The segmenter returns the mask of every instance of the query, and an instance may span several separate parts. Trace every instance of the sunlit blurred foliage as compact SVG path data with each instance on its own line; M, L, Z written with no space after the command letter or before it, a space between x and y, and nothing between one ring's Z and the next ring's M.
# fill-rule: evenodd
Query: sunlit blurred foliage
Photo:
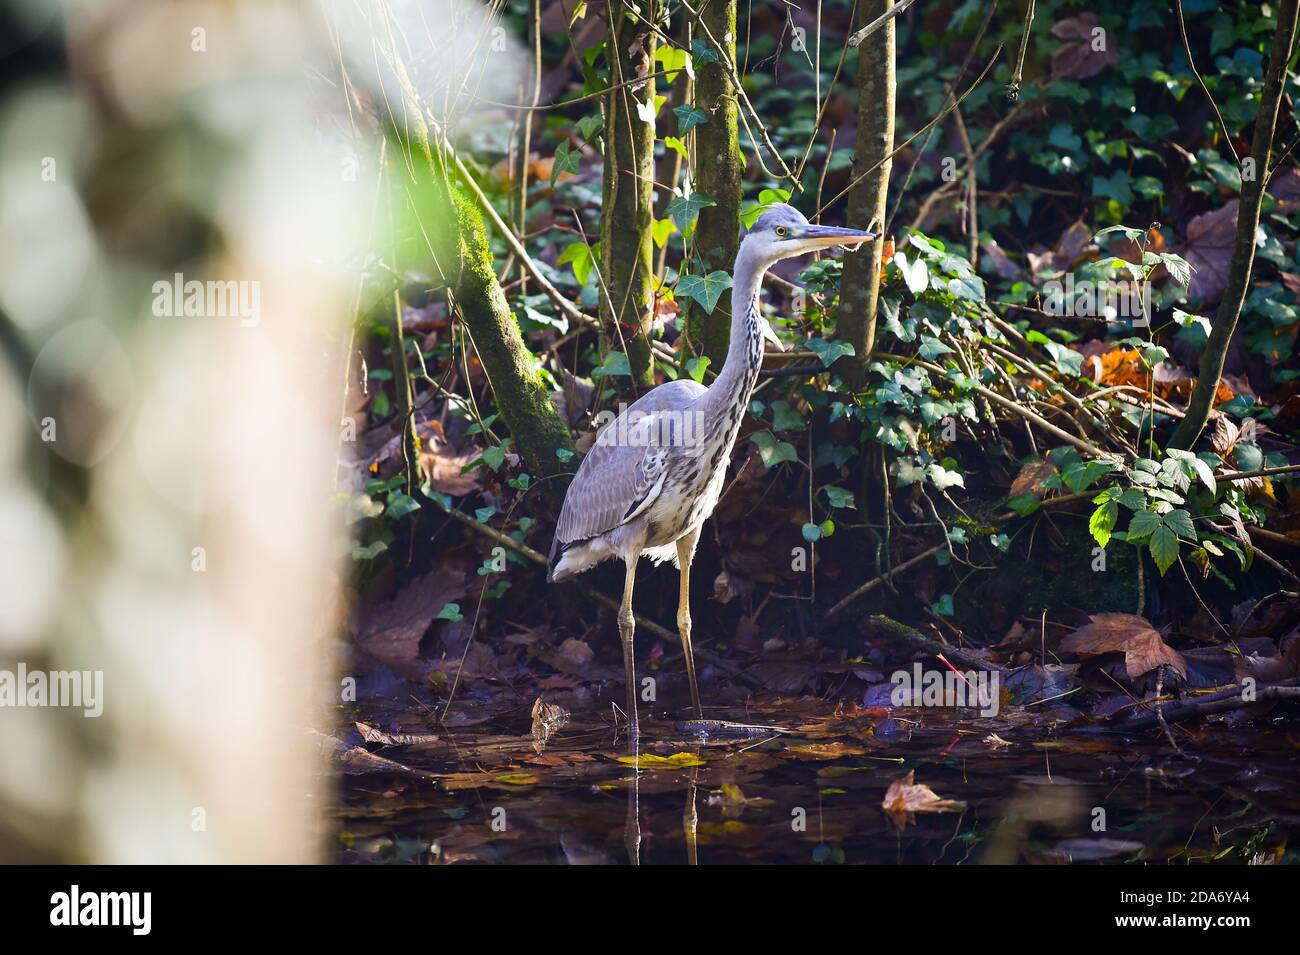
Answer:
M74 708L0 708L0 860L180 861L311 860L318 851L319 814L330 800L311 735L315 706L338 698L340 677L329 666L335 611L336 517L330 509L342 397L340 344L353 309L375 190L373 176L353 175L319 105L320 77L336 73L337 52L321 10L297 3L161 3L120 0L34 11L27 34L7 36L0 53L11 77L0 104L0 669L103 671L103 715L90 719ZM210 289L187 310L189 281ZM66 73L29 67L62 61Z

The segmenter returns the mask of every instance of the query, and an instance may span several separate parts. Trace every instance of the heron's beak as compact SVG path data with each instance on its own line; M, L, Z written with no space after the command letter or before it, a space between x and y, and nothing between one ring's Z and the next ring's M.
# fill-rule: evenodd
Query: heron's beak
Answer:
M798 230L794 237L802 243L806 243L815 248L827 248L835 246L851 246L856 247L877 237L875 233L846 228L816 225L808 225Z

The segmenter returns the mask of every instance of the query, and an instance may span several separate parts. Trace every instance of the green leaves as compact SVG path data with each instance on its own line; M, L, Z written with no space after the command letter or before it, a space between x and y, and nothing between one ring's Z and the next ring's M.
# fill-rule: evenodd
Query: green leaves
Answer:
M703 125L709 121L709 113L690 104L685 104L674 108L673 112L678 121L679 135L684 136L699 125Z
M615 351L611 351L606 356L602 363L593 370L592 377L631 376L630 363L625 353Z
M798 460L796 449L790 443L778 440L771 432L763 431L751 435L751 441L758 447L760 455L765 467L770 468L782 462L794 462Z
M732 286L732 279L729 273L717 269L706 276L692 275L683 275L679 280L675 291L676 297L693 299L708 312L712 312L723 292Z
M573 149L566 139L557 146L551 171L550 184L553 189L559 176L563 173L577 174L581 155L580 151Z
M685 363L685 369L690 377L698 383L703 383L703 378L706 371L710 364L710 359L706 356L699 356L688 359Z
M560 266L567 264L571 265L576 280L581 286L585 286L594 266L595 258L592 250L586 242L578 241L565 247L555 262Z
M693 224L700 211L705 208L716 205L714 201L699 193L693 192L689 195L677 196L670 202L665 211L683 235L689 235L693 230Z
M1106 547L1110 539L1118 517L1118 504L1114 501L1108 501L1094 511L1089 522L1089 531L1100 547Z
M851 356L855 354L854 346L850 343L836 339L811 338L804 342L805 347L817 354L821 360L824 367L830 368L841 356Z
M854 493L833 485L828 485L822 489L826 496L830 507L835 508L855 508Z
M746 229L750 229L761 214L773 204L787 202L792 194L789 190L777 188L769 188L761 190L757 203L749 203L741 208L741 221Z
M782 400L772 402L772 426L774 431L799 431L805 429L806 423L802 414L791 406L789 402Z
M1083 355L1066 346L1050 340L1043 343L1043 348L1051 357L1056 368L1063 373L1073 376L1080 376L1082 369Z
M1193 542L1197 541L1197 533L1190 513L1182 509L1173 509L1162 515L1150 510L1141 510L1134 514L1126 535L1127 542L1139 547L1145 541L1161 575L1177 560L1181 538ZM1093 521L1099 521L1098 512L1094 512ZM1106 507L1113 506L1109 502Z
M937 339L933 337L923 335L920 339L919 353L923 359L931 361L944 354L951 353L953 349Z
M1172 530L1164 526L1160 526L1154 530L1149 542L1149 549L1162 577L1177 558L1179 545L1177 536Z
M690 53L686 50L666 44L661 44L656 48L655 59L665 73L665 79L670 85L675 81L678 73L684 69L689 75L693 75Z

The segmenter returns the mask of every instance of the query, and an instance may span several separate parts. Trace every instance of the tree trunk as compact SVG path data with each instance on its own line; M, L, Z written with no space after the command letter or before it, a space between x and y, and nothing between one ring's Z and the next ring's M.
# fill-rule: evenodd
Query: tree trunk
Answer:
M1196 386L1184 418L1170 438L1169 447L1191 449L1207 423L1222 374L1227 351L1238 322L1251 276L1263 194L1268 172L1275 127L1297 24L1297 0L1281 0L1276 28L1254 133L1250 157L1253 162L1253 175L1248 179L1243 175L1242 195L1238 207L1236 238L1227 281L1200 363Z
M540 478L568 469L556 458L557 449L573 450L571 435L548 396L497 278L482 219L472 200L457 191L454 197L459 267L453 286L458 307L468 327L477 353L489 380L499 412L529 473ZM563 493L563 487L551 483L548 497Z
M417 222L444 224L448 227L420 233L430 245L435 272L450 288L455 305L464 320L490 384L502 418L529 473L540 478L573 468L556 458L557 449L573 450L572 436L549 397L498 280L480 211L456 184L456 163L450 160L444 144L433 142L416 94L401 59L394 60L411 126L390 128L391 136L409 152L405 162L393 164L409 178L408 194L415 197L414 217ZM546 498L556 505L562 501L564 481L546 483ZM426 185L415 170L427 169L430 180Z
M649 338L653 315L653 154L655 126L639 117L637 107L654 100L653 80L628 86L619 85L654 71L655 34L616 0L607 0L612 89L606 101L605 149L601 230L603 276L607 292L601 313L611 328L611 347L626 350L634 384L643 388L653 385L653 364ZM653 3L647 13L653 19Z
M710 114L708 122L695 128L693 189L717 203L700 211L694 238L694 247L702 274L717 270L731 271L739 244L739 211L741 195L741 177L745 163L739 146L737 96L728 68L717 59L697 70L695 105ZM696 355L706 355L715 374L721 367L727 355L730 327L729 296L722 296L711 314L693 301L688 316L689 341ZM730 63L736 57L736 0L705 0L699 18L722 46ZM701 27L696 35L708 35Z
M864 40L858 48L858 126L853 165L854 179L880 163L848 196L847 226L866 230L874 222L881 231L885 220L891 162L885 159L894 149L895 101L895 19L891 19ZM885 237L881 234L876 240L845 256L842 280L837 337L853 345L856 354L842 358L837 364L837 371L853 391L862 388L866 382L869 356L875 342L880 270ZM865 0L860 6L861 21L866 24L885 14L893 5L892 0Z

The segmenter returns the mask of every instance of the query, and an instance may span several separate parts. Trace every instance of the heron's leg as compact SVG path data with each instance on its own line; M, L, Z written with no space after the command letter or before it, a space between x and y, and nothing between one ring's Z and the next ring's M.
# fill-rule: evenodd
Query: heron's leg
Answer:
M636 570L640 554L631 557L627 562L624 592L618 616L618 626L623 648L627 694L627 711L630 735L636 736L639 730L637 712L637 688L635 678L635 673L633 639L635 626L632 602Z
M697 529L676 542L680 575L680 591L677 618L677 623L683 649L689 684L692 704L696 718L703 718L693 656L693 650L691 640L691 619L689 603L689 588L690 570L699 533Z

